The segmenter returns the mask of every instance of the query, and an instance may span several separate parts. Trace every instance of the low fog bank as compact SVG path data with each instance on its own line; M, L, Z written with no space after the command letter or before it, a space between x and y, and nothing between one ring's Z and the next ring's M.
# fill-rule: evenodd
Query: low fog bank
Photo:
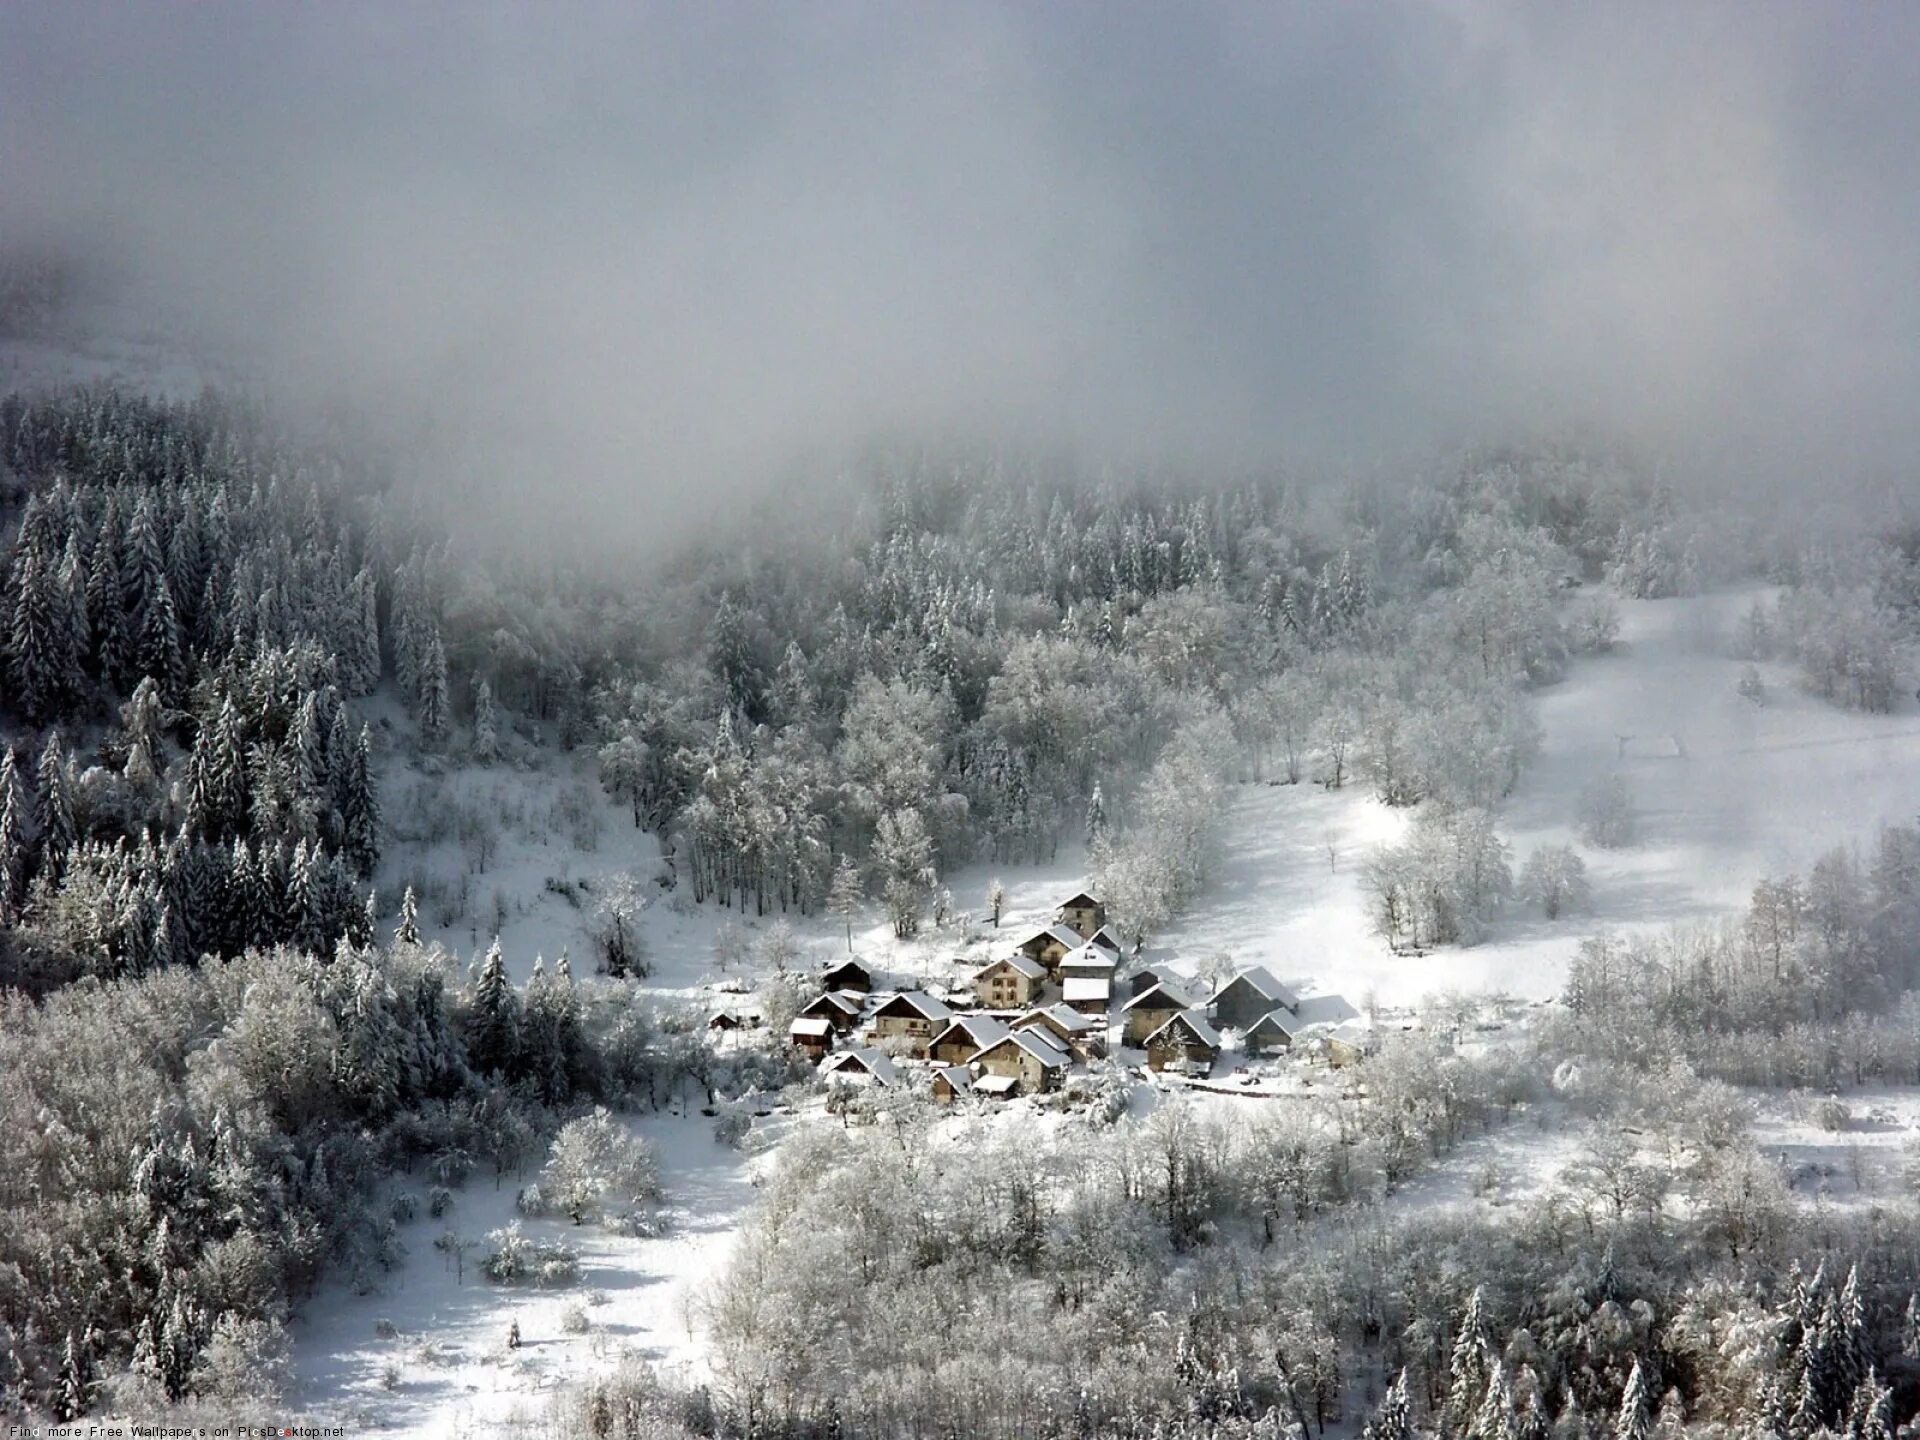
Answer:
M16 4L0 20L0 241L78 255L132 307L183 317L257 368L278 401L351 416L385 438L450 505L515 540L567 538L605 551L686 538L713 516L832 476L876 437L931 435L1069 452L1088 465L1376 467L1474 439L1592 427L1727 483L1905 493L1920 428L1920 162L1915 152L1920 12L1735 5L1544 13L1498 3L1373 6L828 8L213 6L163 10Z

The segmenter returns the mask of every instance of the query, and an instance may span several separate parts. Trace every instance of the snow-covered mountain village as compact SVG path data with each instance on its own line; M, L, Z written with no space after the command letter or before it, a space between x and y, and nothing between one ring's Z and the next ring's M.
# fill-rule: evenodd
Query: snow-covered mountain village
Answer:
M9 1436L274 1435L687 1440L1894 1440L1920 1427L1920 333L1918 10L1724 3L1541 8L1493 0L1106 6L215 4L0 6L0 1248L0 1428Z

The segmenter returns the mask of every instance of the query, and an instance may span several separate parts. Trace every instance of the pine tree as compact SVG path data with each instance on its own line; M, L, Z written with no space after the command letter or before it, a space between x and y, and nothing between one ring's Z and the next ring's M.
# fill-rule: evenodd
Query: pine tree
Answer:
M196 833L208 839L220 839L245 830L251 809L247 767L240 716L231 696L224 699L214 723L202 729L189 760L187 809L189 822Z
M92 627L97 673L110 685L119 686L134 674L133 645L127 622L120 557L121 538L116 494L111 494L91 553L86 591L87 610Z
M1503 1359L1495 1358L1488 1379L1486 1391L1481 1405L1476 1414L1470 1434L1477 1440L1517 1440L1517 1418L1513 1395Z
M1640 1363L1636 1359L1624 1389L1614 1428L1614 1440L1650 1440L1653 1424L1648 1383Z
M1839 1410L1851 1404L1854 1395L1870 1368L1871 1358L1863 1305L1859 1291L1857 1267L1851 1267L1835 1304L1836 1332L1834 1338L1836 1381L1834 1410Z
M418 903L414 887L409 883L405 888L401 904L399 923L394 936L396 943L405 946L418 946L421 940L418 924Z
M295 715L289 739L293 771L301 796L318 803L333 804L332 768L327 732L323 731L320 713L320 696L318 691L308 691L302 698Z
M89 1366L80 1342L72 1330L67 1330L64 1356L58 1380L54 1409L55 1418L63 1423L69 1423L87 1414L90 1403Z
M431 748L438 748L445 740L449 722L447 673L443 644L436 629L427 641L422 660L419 679L418 715L422 743Z
M63 665L62 690L70 698L82 695L86 684L85 663L92 649L92 636L86 597L86 569L80 554L78 532L69 535L60 563L58 574L59 623L57 629L57 646Z
M363 567L354 575L349 598L347 631L341 651L347 687L353 695L367 695L377 688L382 672L381 645L378 611L378 588L371 568Z
M322 851L302 838L295 845L289 870L287 904L291 932L296 942L306 949L318 953L324 944L329 919L322 875Z
M485 957L474 991L472 1014L469 1023L469 1052L476 1067L484 1073L501 1074L511 1073L517 1059L519 1046L519 1010L518 999L506 975L500 941L496 936Z
M341 812L343 854L361 877L370 877L378 863L381 850L379 809L372 782L371 745L370 729L363 724L348 756Z
M1877 1370L1869 1367L1854 1395L1848 1429L1859 1440L1892 1440L1894 1431L1892 1390L1880 1380Z
M29 545L16 558L14 574L14 603L9 641L10 674L13 700L29 721L37 725L58 711L64 703L65 660L59 649L62 605L58 591L58 580L48 558Z
M1900 1335L1901 1355L1910 1359L1920 1359L1920 1292L1911 1293L1903 1314Z
M476 682L475 692L473 730L473 757L483 763L491 763L498 756L497 714L490 684L484 678Z
M35 819L42 871L57 880L64 874L69 852L78 838L66 758L59 733L51 731L36 766L38 785Z
M1477 1416L1484 1395L1488 1377L1490 1346L1484 1314L1483 1289L1476 1286L1469 1298L1451 1354L1448 1395L1443 1411L1443 1418L1451 1434L1462 1434Z
M8 746L0 763L0 923L11 924L18 918L20 905L24 898L28 856L28 848L25 830L26 800L18 775L14 751Z
M183 693L186 673L179 621L166 578L162 575L156 579L139 616L136 659L143 673L155 679L164 697L177 698Z
M1387 1390L1372 1419L1363 1430L1363 1440L1412 1440L1411 1410L1407 1387L1407 1371L1403 1368Z
M1104 800L1100 785L1096 782L1088 801L1086 814L1085 839L1089 852L1095 851L1107 834L1107 820Z

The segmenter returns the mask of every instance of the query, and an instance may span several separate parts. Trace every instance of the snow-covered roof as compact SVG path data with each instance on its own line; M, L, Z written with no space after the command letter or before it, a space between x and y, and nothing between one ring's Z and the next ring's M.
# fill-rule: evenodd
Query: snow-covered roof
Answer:
M1111 995L1111 980L1104 976L1067 976L1062 983L1063 1000L1068 1003L1097 1001L1107 1002Z
M1080 947L1084 943L1084 938L1070 928L1057 923L1040 927L1025 937L1020 943L1021 948L1040 939L1050 939L1063 945L1070 950Z
M1057 1003L1052 1005L1031 1010L1014 1022L1014 1028L1020 1028L1046 1020L1071 1033L1077 1034L1096 1029L1096 1023L1093 1019L1070 1008L1065 1003Z
M1359 1013L1343 996L1336 994L1323 994L1300 999L1293 1007L1294 1016L1302 1028L1318 1025L1338 1025L1356 1019Z
M976 978L981 978L1003 966L1010 967L1017 973L1031 979L1043 979L1047 973L1046 967L1026 956L1018 953L996 959L985 966L977 973Z
M1209 1004L1215 1003L1234 985L1244 982L1257 993L1268 1000L1291 1009L1297 1004L1297 996L1261 965L1244 967L1217 988L1209 1000Z
M1071 1057L1059 1047L1049 1032L1039 1026L1015 1030L992 1045L985 1047L971 1058L970 1063L979 1061L991 1052L1009 1044L1017 1046L1050 1068L1064 1068L1072 1065Z
M921 1018L931 1021L943 1021L951 1018L953 1013L943 1002L922 991L908 991L897 994L880 1005L875 1012L876 1016L885 1016L897 1006L904 1004Z
M1370 1047L1378 1042L1378 1030L1371 1022L1364 1019L1357 1019L1336 1026L1328 1032L1329 1037L1357 1048Z
M823 980L830 982L832 978L854 970L870 979L872 972L868 966L856 958L847 958L825 968L822 975Z
M1060 960L1060 967L1064 973L1079 970L1100 970L1110 976L1118 962L1116 957L1090 941L1069 952Z
M1120 939L1110 925L1102 925L1090 939L1089 943L1109 950L1117 957L1123 948Z
M976 1092L992 1096L1005 1096L1014 1092L1019 1080L1010 1076L984 1075L973 1082L973 1088Z
M822 1074L851 1076L864 1075L883 1085L894 1084L899 1078L899 1072L889 1057L875 1046L840 1052L826 1061L822 1067Z
M1170 1007L1185 1010L1193 1003L1181 990L1166 980L1161 980L1128 1001L1122 1009L1129 1010L1139 1007L1154 1008Z
M973 1088L975 1082L972 1073L963 1065L947 1065L935 1067L934 1075L947 1081L951 1088L957 1092L964 1092Z
M1089 907L1098 907L1102 903L1083 890L1060 902L1058 909Z
M836 1010L845 1015L856 1016L860 1013L865 1003L865 998L857 993L841 990L829 990L809 1003L805 1008L809 1010L825 1007Z
M831 1023L823 1018L805 1016L794 1019L789 1028L790 1035L824 1038L831 1036Z
M1186 1029L1194 1039L1216 1050L1222 1047L1221 1035L1208 1023L1203 1013L1195 1009L1185 1009L1174 1015L1147 1038L1146 1044L1150 1046L1177 1027Z
M947 1043L959 1032L977 1049L995 1044L1010 1033L1009 1027L1002 1021L990 1016L961 1014L955 1016L947 1026L934 1035L930 1043L935 1047Z

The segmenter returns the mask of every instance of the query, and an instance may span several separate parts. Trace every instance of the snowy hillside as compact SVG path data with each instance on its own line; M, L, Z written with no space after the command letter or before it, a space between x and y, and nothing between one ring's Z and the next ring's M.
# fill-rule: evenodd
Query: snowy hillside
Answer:
M1920 725L1909 702L1880 717L1840 711L1799 692L1785 669L1769 667L1764 707L1735 692L1741 665L1725 657L1726 633L1754 597L1745 591L1695 599L1623 602L1622 641L1611 654L1581 660L1540 698L1543 752L1499 817L1518 862L1536 845L1579 841L1573 821L1579 792L1597 776L1617 773L1631 785L1640 818L1638 843L1619 851L1583 846L1594 891L1589 910L1546 922L1517 903L1482 945L1397 956L1371 930L1359 877L1367 853L1404 833L1407 815L1382 805L1365 788L1247 784L1234 788L1218 876L1186 914L1150 943L1146 957L1189 972L1220 955L1265 965L1294 986L1408 1009L1441 992L1553 999L1575 944L1592 931L1713 920L1735 914L1759 877L1808 866L1821 850L1920 811ZM698 1305L779 1146L751 1160L714 1142L711 1120L683 1109L632 1123L659 1144L676 1230L664 1240L630 1240L583 1232L580 1284L546 1295L457 1280L432 1243L438 1221L408 1227L409 1260L371 1296L334 1286L295 1327L302 1405L421 1437L537 1415L544 1389L636 1356L694 1381L705 1373ZM653 898L642 923L652 973L641 992L663 1006L715 1007L756 976L750 962L722 971L714 944L724 928L760 935L778 921L689 903L650 882L661 871L657 844L597 789L587 764L550 756L541 769L456 768L445 776L394 773L385 780L405 813L440 817L439 838L391 851L385 875L419 881L432 936L468 956L498 927L511 967L523 977L536 954L590 956L590 919L581 899L620 873L644 876ZM973 867L943 878L961 907L979 913L990 879L1004 880L1008 907L999 932L981 923L897 943L876 907L854 922L852 950L891 984L957 984L1083 880L1085 855L1071 851L1049 866ZM1471 1144L1400 1198L1401 1207L1501 1204L1545 1188L1586 1153L1592 1131L1571 1120L1498 1131ZM473 1235L509 1222L515 1181L461 1191L452 1220ZM848 951L841 922L788 916L806 970ZM1770 1142L1820 1160L1818 1133L1770 1118ZM759 1130L777 1138L780 1125L832 1123L816 1107ZM1222 1094L1208 1103L1228 1117L1257 1102ZM464 898L471 908L450 923L432 913ZM517 1320L523 1346L509 1355L502 1338ZM1144 1090L1135 1110L1150 1112L1156 1091Z

